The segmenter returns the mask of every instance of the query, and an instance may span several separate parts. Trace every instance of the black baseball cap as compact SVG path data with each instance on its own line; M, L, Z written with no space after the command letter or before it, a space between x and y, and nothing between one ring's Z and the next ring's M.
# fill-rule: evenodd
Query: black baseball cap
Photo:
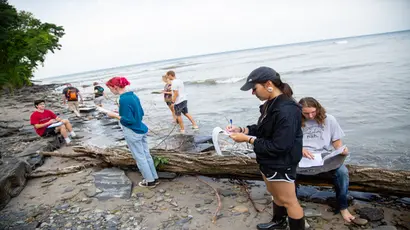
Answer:
M246 82L240 89L243 91L247 91L253 88L256 83L263 83L269 80L273 81L274 80L280 80L280 75L273 69L269 67L259 67L251 72L248 77L247 76Z

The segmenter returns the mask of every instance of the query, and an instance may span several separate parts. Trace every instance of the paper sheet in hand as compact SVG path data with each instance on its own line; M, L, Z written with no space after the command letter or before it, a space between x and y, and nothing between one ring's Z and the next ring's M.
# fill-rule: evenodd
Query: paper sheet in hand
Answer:
M114 113L118 115L119 114L114 112L101 107L97 107L97 110L104 113L109 113L110 112Z
M54 123L47 127L48 128L52 128L57 127L63 125L63 123L61 122L56 122L58 123Z
M302 168L306 168L316 166L322 166L323 164L323 162L321 154L312 154L314 155L314 159L310 159L305 157L302 157L301 161L299 163L299 167Z
M221 133L225 135L229 135L229 133L219 127L215 127L213 130L212 135L212 140L214 145L215 151L216 151L218 155L222 155L222 153L219 146L218 141L218 135Z
M322 158L322 155L320 154L312 154L314 155L314 159L312 160L305 157L302 157L301 161L299 163L299 167L302 168L306 168L316 166L323 166L325 161L326 160L331 158L342 153L344 150L346 146L343 146L338 149L334 151Z

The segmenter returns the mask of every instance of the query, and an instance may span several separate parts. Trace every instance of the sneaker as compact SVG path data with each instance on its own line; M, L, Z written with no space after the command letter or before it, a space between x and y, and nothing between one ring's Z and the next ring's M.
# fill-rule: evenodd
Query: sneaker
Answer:
M197 130L200 128L196 125L197 126L192 126L192 129Z
M161 183L160 182L159 179L155 179L154 183L157 185Z
M78 135L75 136L70 138L73 139L79 139L84 138L84 136Z
M138 186L139 185L141 187L147 187L152 188L156 187L156 185L155 181L153 182L148 182L144 179L143 181L139 182Z
M185 130L180 130L181 135L182 134L185 134Z

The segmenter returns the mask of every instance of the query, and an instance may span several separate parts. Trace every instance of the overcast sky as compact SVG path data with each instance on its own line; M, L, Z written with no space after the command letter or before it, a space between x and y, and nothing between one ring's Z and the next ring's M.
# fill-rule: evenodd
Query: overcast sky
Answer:
M19 10L30 11L38 18L45 22L55 23L64 27L66 34L61 41L62 50L48 56L44 67L40 67L34 77L41 78L153 61L203 54L234 50L325 39L406 30L410 30L410 0L381 0L307 1L251 0L247 1L237 0L208 0L204 1L184 0L160 1L150 0L144 1L128 0L8 0Z

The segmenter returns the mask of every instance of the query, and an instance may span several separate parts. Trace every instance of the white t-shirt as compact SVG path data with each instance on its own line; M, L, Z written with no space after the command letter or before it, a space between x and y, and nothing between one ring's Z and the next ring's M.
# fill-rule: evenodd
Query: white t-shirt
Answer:
M304 127L302 127L303 135L303 148L305 148L309 151L313 153L327 153L332 151L333 147L332 143L335 141L340 139L345 136L345 135L339 124L335 118L335 117L329 114L325 114L327 115L324 125L320 125L314 120L307 120Z
M185 93L184 84L182 80L178 79L174 79L172 82L172 87L171 85L172 90L178 90L178 95L176 99L175 104L178 104L186 100L187 100L187 94Z

